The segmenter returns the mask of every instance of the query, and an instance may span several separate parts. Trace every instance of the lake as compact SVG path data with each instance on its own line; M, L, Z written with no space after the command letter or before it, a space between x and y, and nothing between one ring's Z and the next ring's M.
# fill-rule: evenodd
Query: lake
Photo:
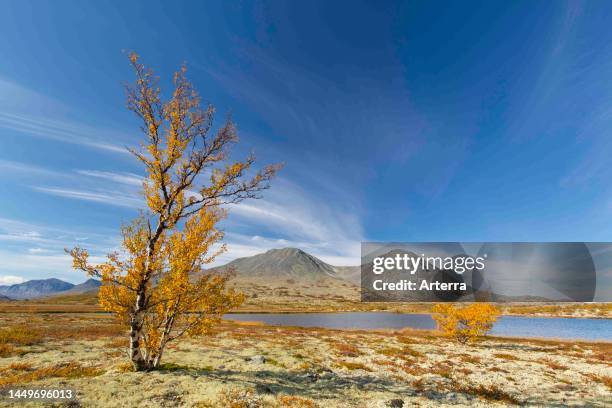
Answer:
M228 314L223 318L240 321L257 321L272 325L288 326L317 327L337 329L398 329L407 327L419 329L435 329L435 323L429 314L405 314L382 312L350 312L348 313L302 313L280 314L276 313L264 314ZM506 316L499 318L490 334L500 336L595 340L601 340L612 341L612 319L566 318L551 318Z

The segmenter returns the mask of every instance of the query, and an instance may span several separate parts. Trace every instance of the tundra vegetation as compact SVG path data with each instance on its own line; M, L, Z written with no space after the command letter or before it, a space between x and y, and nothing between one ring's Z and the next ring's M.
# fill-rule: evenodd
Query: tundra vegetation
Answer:
M407 406L505 406L519 404L538 406L607 406L612 392L612 343L485 337L477 342L462 344L436 331L402 330L334 330L318 328L277 327L254 323L242 323L223 320L204 336L183 337L168 345L163 363L152 372L138 372L125 358L125 328L107 313L0 313L0 343L5 351L0 357L0 391L26 385L31 388L71 388L77 392L78 402L67 406L220 407L346 407ZM22 406L54 406L49 403L28 402ZM11 406L11 402L0 396L0 407Z
M185 65L173 77L174 90L167 101L163 101L157 78L139 60L134 52L128 57L136 75L135 84L126 86L127 105L142 121L141 129L145 137L140 149L129 150L143 164L146 172L143 188L147 211L122 230L122 253L110 253L106 262L96 265L89 264L87 249L77 248L70 250L74 267L102 280L99 297L101 307L117 316L129 330L129 358L137 371L159 368L166 345L185 335L206 334L220 319L223 314L241 303L244 297L226 285L231 274L207 273L203 268L224 250L224 245L214 249L224 236L215 225L226 216L225 205L259 197L260 192L269 187L269 181L279 169L278 165L267 166L257 172L252 169L256 158L252 155L242 161L230 161L229 148L238 140L235 126L229 118L218 130L213 131L214 108L210 105L201 107L200 97L187 79Z

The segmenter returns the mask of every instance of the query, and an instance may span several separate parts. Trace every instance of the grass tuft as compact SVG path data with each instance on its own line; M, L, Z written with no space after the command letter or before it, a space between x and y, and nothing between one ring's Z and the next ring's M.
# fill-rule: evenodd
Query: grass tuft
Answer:
M10 344L16 346L31 346L39 343L43 341L40 331L32 327L22 325L20 326L16 326L0 330L0 344Z
M590 373L588 374L582 374L585 376L589 379L596 382L600 383L604 385L610 390L612 390L612 376L600 375Z
M547 366L553 370L566 370L569 368L568 367L562 364L558 363L553 360L549 359L542 359L537 361L539 363Z
M454 391L470 395L473 395L487 401L493 401L509 403L517 405L521 404L520 400L514 396L506 392L494 385L485 386L485 385L480 384L478 385L457 385L454 387Z
M520 359L514 355L513 354L505 353L494 353L493 356L500 359L511 361L519 361Z
M347 357L357 357L361 355L362 354L360 350L355 346L347 343L332 343L334 349L337 354Z
M372 371L372 369L364 364L362 363L357 362L337 361L336 364L341 367L352 371L353 370L357 370Z

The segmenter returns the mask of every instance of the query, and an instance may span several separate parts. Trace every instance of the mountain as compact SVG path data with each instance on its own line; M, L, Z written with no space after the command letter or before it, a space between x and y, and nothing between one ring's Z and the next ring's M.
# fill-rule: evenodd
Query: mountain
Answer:
M336 266L335 269L338 277L342 279L352 283L356 285L360 285L361 279L361 266Z
M91 278L86 281L80 284L75 285L70 290L64 291L58 294L80 294L90 292L97 292L97 291L101 285L101 281Z
M253 278L257 277L294 279L303 280L313 280L321 278L339 278L335 268L319 259L297 248L285 248L281 249L273 249L266 252L249 257L239 258L221 267L215 268L215 270L226 270L231 269L235 270L238 276Z
M76 285L54 278L38 280L32 280L18 284L14 284L9 286L0 286L0 295L8 297L12 299L26 299L46 296L72 289Z
M6 296L0 295L0 301L11 301L14 300Z
M90 279L80 284L76 285L54 278L41 280L32 280L21 283L8 286L0 286L0 300L14 300L31 299L59 295L74 295L92 292L96 292L101 285L100 281L94 279Z

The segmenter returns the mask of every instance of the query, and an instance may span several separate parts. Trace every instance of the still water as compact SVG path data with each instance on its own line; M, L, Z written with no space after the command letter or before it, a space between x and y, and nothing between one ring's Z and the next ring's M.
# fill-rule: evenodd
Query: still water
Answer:
M405 314L381 312L351 312L349 313L324 313L260 314L225 314L225 319L244 321L257 321L272 325L332 328L341 329L396 329L408 327L419 329L435 329L435 323L429 314ZM612 319L564 318L551 318L506 316L500 318L494 326L491 334L501 336L551 338L566 339L601 340L612 341Z

